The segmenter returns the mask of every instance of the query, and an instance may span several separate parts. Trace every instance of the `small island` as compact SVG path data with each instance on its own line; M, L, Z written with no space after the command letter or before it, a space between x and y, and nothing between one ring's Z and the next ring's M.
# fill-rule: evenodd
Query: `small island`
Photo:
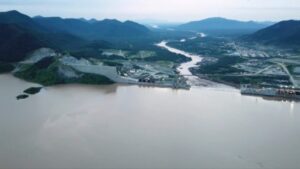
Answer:
M33 95L39 93L42 88L43 87L31 87L23 91L24 93Z
M29 96L25 94L20 94L22 95L18 95L17 98L16 96L17 100L25 99L29 97Z

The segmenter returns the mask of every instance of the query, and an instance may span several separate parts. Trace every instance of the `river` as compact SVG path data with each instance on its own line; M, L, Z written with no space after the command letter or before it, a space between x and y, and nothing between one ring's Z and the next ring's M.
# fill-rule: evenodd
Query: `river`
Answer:
M189 53L175 48L171 47L167 45L168 41L163 41L157 44L156 45L169 51L173 53L182 55L191 59L191 61L183 63L177 69L180 74L184 76L192 76L192 74L189 69L197 66L197 63L201 62L203 58L199 55Z
M49 87L43 88L41 92L24 100L18 101L14 98L25 89L37 85L17 79L8 74L0 75L0 108L0 168L101 168L105 169L134 168L174 169L179 168L274 168L300 168L300 103L266 100L259 97L242 96L237 89L193 87L189 90L176 90L165 88L113 85L103 86L69 85Z
M199 66L197 64L202 61L203 58L200 55L189 53L185 51L174 48L168 45L168 41L164 40L159 43L156 44L156 46L163 48L173 53L182 55L191 59L191 61L182 63L177 69L180 75L184 76L187 80L188 84L192 86L207 86L222 87L226 87L225 85L216 83L213 82L208 80L202 79L196 76L193 76L192 72L190 70L191 68Z

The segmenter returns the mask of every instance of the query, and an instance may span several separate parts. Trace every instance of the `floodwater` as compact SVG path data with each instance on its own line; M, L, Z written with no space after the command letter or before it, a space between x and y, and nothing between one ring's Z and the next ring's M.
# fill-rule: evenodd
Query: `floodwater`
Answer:
M43 88L41 92L26 99L17 101L15 97L25 89L36 85L15 78L8 74L0 75L0 108L0 168L101 168L105 169L134 168L174 169L191 168L199 169L204 168L252 168L300 168L300 103L267 100L257 97L241 96L238 90L232 89L194 87L190 90L179 90L133 86L110 85L106 86L70 85Z

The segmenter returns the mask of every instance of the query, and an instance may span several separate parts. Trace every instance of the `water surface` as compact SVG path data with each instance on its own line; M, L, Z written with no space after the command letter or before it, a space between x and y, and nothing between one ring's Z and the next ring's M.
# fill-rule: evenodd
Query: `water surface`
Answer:
M34 85L15 78L10 75L0 75L0 108L0 168L119 168L198 168L300 168L300 104L292 102L271 101L256 97L241 96L238 90L232 89L197 88L193 87L190 91L132 86L120 86L116 85L102 86L70 85L45 88L38 94L17 102L15 97L25 89Z

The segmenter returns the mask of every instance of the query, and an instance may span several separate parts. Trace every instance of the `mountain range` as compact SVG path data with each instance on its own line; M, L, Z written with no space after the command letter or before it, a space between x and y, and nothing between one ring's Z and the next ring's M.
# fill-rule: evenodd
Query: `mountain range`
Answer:
M246 22L233 20L222 18L216 17L218 18L210 18L199 21L195 21L180 25L177 28L177 30L181 30L199 32L203 32L213 36L215 35L219 36L234 35L239 37L237 38L247 42L252 42L263 45L268 45L280 47L300 47L300 21L294 20L282 21L277 23L267 22L256 22L252 21Z
M132 41L136 41L140 46L145 47L144 43L150 37L151 41L149 44L162 40L164 32L157 32L154 30L149 30L146 26L130 21L121 22L117 20L106 19L101 21L94 19L89 20L83 19L66 19L58 17L44 17L40 16L32 18L15 10L14 11L0 12L0 62L17 62L22 60L30 52L41 47L48 47L57 50L66 51L76 49L93 48L94 51L100 48L110 48L113 43ZM260 43L264 45L285 46L283 47L296 46L300 46L300 21L293 20L280 22L276 24L269 23L249 22L245 22L221 18L209 18L204 20L191 22L177 26L175 29L181 31L164 31L167 32L172 32L172 36L177 33L184 31L203 32L212 35L234 35L236 36L243 35L241 39L248 42Z
M36 17L32 18L19 12L14 10L15 11L0 12L0 61L5 62L16 62L22 60L27 54L35 49L42 47L48 47L60 50L74 49L82 47L86 45L97 45L101 47L102 44L109 44L102 41L109 40L116 38L120 40L124 39L137 38L147 36L150 32L150 30L144 26L131 21L122 22L115 20L107 20L99 21L95 20L71 19L64 19L56 17L51 17L47 18L43 17Z
M135 37L133 38L144 36L148 34L150 30L144 26L134 22L130 21L121 22L117 20L113 19L114 20L107 19L100 21L94 20L72 19L65 19L58 17L36 17L32 19L40 25L44 27L48 28L49 31L56 32L66 32L85 39L92 40L102 39L123 38L128 38Z
M294 20L290 20L288 21L283 21L266 28L258 31L253 34L245 36L242 39L246 41L258 43L265 45L270 45L284 47L300 47L300 21Z
M204 19L204 20L188 22L188 23L180 25L175 28L178 30L190 31L197 32L202 32L207 34L216 35L221 35L240 34L245 34L252 33L256 31L267 27L273 24L274 23L268 22L259 22L249 21L247 22L234 20L218 17L214 17L212 18Z

